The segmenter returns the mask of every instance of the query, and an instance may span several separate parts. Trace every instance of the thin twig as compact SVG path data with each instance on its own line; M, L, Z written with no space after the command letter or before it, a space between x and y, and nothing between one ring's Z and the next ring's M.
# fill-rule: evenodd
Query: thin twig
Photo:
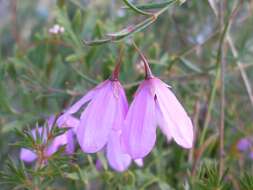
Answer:
M226 55L225 46L225 38L224 41L221 46L220 66L220 105L220 116L219 135L219 174L220 178L223 174L224 172L224 155L225 157L224 148L224 130L225 112L225 70L226 64L225 53ZM224 25L224 13L223 11L225 7L224 2L221 1L220 4L219 14L220 18L220 24L222 28Z
M229 26L230 21L229 19L225 26L222 33L221 34L219 42L219 46L218 53L216 59L216 70L214 82L209 96L208 107L207 113L206 114L206 118L205 118L203 130L200 139L200 145L203 143L206 135L207 129L208 126L211 118L211 112L213 107L216 94L216 92L220 79L220 75L221 69L219 66L222 54L222 45L223 45L226 33Z
M227 39L227 33L233 20L242 4L243 0L240 0L238 4L236 3L230 16L228 20L221 38L220 42L220 46L217 58L217 63L220 62L220 67L218 68L219 74L217 73L218 74L216 79L218 79L217 81L219 80L219 76L220 74L221 86L221 95L220 99L221 107L221 113L219 129L219 175L222 176L224 172L224 131L225 111L224 113L225 105L225 86L224 82L225 74L225 55L224 57L225 49L224 43ZM220 18L219 21L221 27L224 25L223 22L224 17L223 12L224 8L223 6L226 1L220 3L219 11L218 11L216 6L215 5L211 5L212 8L216 16L216 17ZM202 138L203 141L206 130L208 124L210 119L210 104L209 106L207 116L205 122Z
M235 47L231 37L229 33L227 36L227 40L229 45L234 58L237 60L236 63L241 75L247 92L252 106L253 108L253 94L251 86L247 75L244 69L244 64L240 61L238 59L239 55L237 49Z
M18 32L17 21L17 0L11 0L11 11L12 15L11 13L12 27L12 32L13 38L14 38L16 43L18 46L19 48L20 42L20 37Z

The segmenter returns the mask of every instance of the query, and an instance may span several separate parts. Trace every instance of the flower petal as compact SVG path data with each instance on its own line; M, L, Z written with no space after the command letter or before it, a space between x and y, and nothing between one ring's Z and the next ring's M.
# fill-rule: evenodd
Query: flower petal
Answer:
M90 91L78 101L75 103L68 109L67 110L65 113L69 115L69 114L73 114L77 112L85 103L91 100L95 92L95 90L92 90Z
M20 154L20 159L26 162L32 162L37 159L37 157L36 153L31 150L24 148L22 148Z
M67 137L65 132L64 134L62 134L56 137L55 138L49 146L47 147L46 151L45 155L46 153L46 157L47 155L48 157L54 154L59 148L59 147L67 144Z
M191 148L193 144L193 126L191 120L187 114L184 109L170 89L165 86L167 85L158 79L155 79L155 83L154 83L156 91L157 101L157 106L159 107L160 111L161 114L164 121L161 127L162 131L163 132L164 132L166 136L171 135L175 140L178 144L185 148Z
M251 146L251 142L249 138L243 138L239 140L237 144L237 148L238 150L243 152L249 150Z
M36 140L37 138L41 139L43 143L47 143L46 142L48 135L48 128L44 127L38 127L33 129L32 128L31 132L33 139ZM50 128L49 130L51 130Z
M73 122L73 119L76 119L70 114L73 114L77 112L85 103L91 100L94 95L95 91L93 90L90 91L78 101L74 104L65 112L57 119L57 125L60 127L64 127L62 126L67 125L66 123L68 122L72 122L70 123L69 124L71 125L67 127L72 127L72 124L76 125L75 124L77 123L71 123Z
M65 152L68 154L73 154L75 149L74 136L74 131L70 129L70 131L69 129L66 133L67 140L67 144Z
M66 153L68 154L72 154L74 151L74 133L72 129L67 130L69 131L64 132L66 133L60 135L56 137L55 138L49 146L47 147L46 152L46 156L48 156L48 157L52 155L56 152L57 152L60 147L66 145L65 150Z
M118 100L114 93L113 82L109 82L100 89L96 94L85 110L81 115L80 125L77 128L77 138L80 145L83 151L89 153L93 153L101 150L107 141L114 122Z
M55 121L55 117L56 116L52 115L47 119L47 122L49 130L51 130Z
M99 158L96 160L95 168L96 166L96 170L100 172L104 170L103 165Z
M71 115L67 115L67 113L64 117L60 117L57 121L57 124L59 128L63 128L67 127L68 128L72 128L73 131L76 132L76 129L80 123L80 120Z
M135 159L134 161L139 167L143 167L144 163L143 164L143 159Z
M114 92L119 95L117 97L118 100L116 106L116 112L113 125L113 129L121 131L123 127L124 122L128 109L128 104L127 100L123 87L118 83L117 82L114 86L114 89L118 91Z
M123 129L122 137L122 141L124 148L130 156L134 159L142 158L146 156L152 149L155 143L156 137L156 132L155 109L155 102L149 87L145 82L139 88L137 93L129 109L125 122L125 126Z
M107 152L106 150L107 157L109 164L113 169L117 171L122 172L128 168L131 162L131 157L127 154L123 152L120 143L120 131L115 131L113 130L110 135L110 137L107 146Z
M87 92L88 93L84 96L78 101L74 104L68 109L67 109L65 113L69 115L72 114L76 113L85 103L91 100L96 93L97 89L98 90L108 83L108 80L105 81L98 85L94 88Z
M98 90L104 85L107 83L107 80L105 81L99 85L87 92L80 100L75 103L69 108L57 119L57 123L59 127L60 127L68 121L66 120L73 119L69 117L74 117L70 115L78 112L79 109L86 103L92 99L96 92ZM70 125L69 127L71 127Z
M125 118L128 110L128 103L126 95L124 89L120 84L121 83L118 83L119 93L119 97L121 102L120 103L122 107L122 112L124 116Z
M167 138L168 143L170 141L171 141L172 138L170 130L168 126L167 125L166 121L165 121L161 112L159 106L158 107L156 103L156 115L157 123L162 132Z

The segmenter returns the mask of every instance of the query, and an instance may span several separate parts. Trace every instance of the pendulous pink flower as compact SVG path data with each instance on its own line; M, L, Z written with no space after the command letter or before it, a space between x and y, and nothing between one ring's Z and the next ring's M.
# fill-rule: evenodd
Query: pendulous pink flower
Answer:
M45 157L49 157L55 153L59 148L61 146L66 145L65 152L68 154L72 154L74 151L74 147L73 132L70 130L69 130L64 133L54 138L50 144L46 147L44 154ZM36 138L41 138L43 144L46 144L48 140L48 136L53 126L55 118L56 117L52 116L47 120L48 128L39 127L36 131L36 129L32 129L31 134L34 140L38 139ZM26 148L21 148L20 157L20 159L26 162L32 162L36 160L37 159L37 155L35 150L31 150Z
M125 120L125 126L122 133L122 143L125 150L133 159L143 158L144 157L151 152L156 140L156 130L158 124L163 134L165 134L168 140L173 139L181 146L185 148L191 148L193 145L193 126L191 120L184 109L170 89L168 85L163 82L159 79L153 76L145 57L141 54L142 59L144 63L146 74L146 78L139 87L136 93L133 101L130 107Z
M80 122L76 129L76 133L77 139L83 152L88 153L93 153L104 150L106 151L106 155L109 163L112 168L117 171L124 171L130 165L131 161L131 157L122 150L120 142L120 138L122 130L124 120L127 113L128 108L128 104L126 96L123 88L118 79L119 69L119 65L118 63L115 69L111 78L103 82L96 87L91 90L84 96L78 101L68 109L67 109L63 115L59 117L58 121L60 121L63 123L71 120L70 118L76 117L77 113L80 112Z

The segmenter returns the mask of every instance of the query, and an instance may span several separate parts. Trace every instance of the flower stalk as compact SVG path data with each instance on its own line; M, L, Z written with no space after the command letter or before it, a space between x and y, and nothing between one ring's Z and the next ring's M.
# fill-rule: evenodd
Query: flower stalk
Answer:
M148 63L147 58L145 56L137 46L133 40L133 45L136 50L139 54L141 58L141 59L143 62L145 70L145 79L148 79L153 78L153 75Z
M114 81L118 81L119 77L120 68L122 63L123 52L123 48L121 48L119 57L118 58L116 65L112 74L111 80Z

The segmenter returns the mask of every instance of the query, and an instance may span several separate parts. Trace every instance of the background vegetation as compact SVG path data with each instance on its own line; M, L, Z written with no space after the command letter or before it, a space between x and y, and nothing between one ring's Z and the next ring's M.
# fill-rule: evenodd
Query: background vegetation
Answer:
M126 7L123 1L107 0L61 0L55 1L39 0L35 1L1 0L0 5L0 146L0 177L1 189L141 189L211 189L229 189L253 190L253 159L249 157L253 147L244 152L239 151L237 145L241 138L253 139L253 98L252 94L253 68L253 0L187 0L184 4L174 3L149 26L117 41L93 46L84 45L82 39L87 41L105 38L107 33L114 33L130 25L135 25L150 17L138 13ZM23 130L28 127L32 128L37 124L42 125L49 115L59 113L97 83L109 77L119 55L119 50L123 47L123 64L120 78L126 89L130 101L139 81L143 79L143 69L139 61L138 55L131 44L131 40L135 41L149 59L154 74L169 84L187 110L195 124L196 134L195 147L189 151L182 149L173 142L167 143L165 137L158 132L158 140L155 148L149 156L145 158L143 167L139 168L133 164L128 171L121 173L113 172L103 161L103 171L97 171L95 165L97 156L104 160L103 154L88 155L81 152L79 148L74 156L54 155L46 166L38 169L35 165L24 164L19 159L20 146L26 145ZM131 1L136 5L145 4L148 11L158 12L164 5L158 8L159 1ZM48 31L57 23L65 29L63 33L55 35ZM150 9L152 4L156 9Z

